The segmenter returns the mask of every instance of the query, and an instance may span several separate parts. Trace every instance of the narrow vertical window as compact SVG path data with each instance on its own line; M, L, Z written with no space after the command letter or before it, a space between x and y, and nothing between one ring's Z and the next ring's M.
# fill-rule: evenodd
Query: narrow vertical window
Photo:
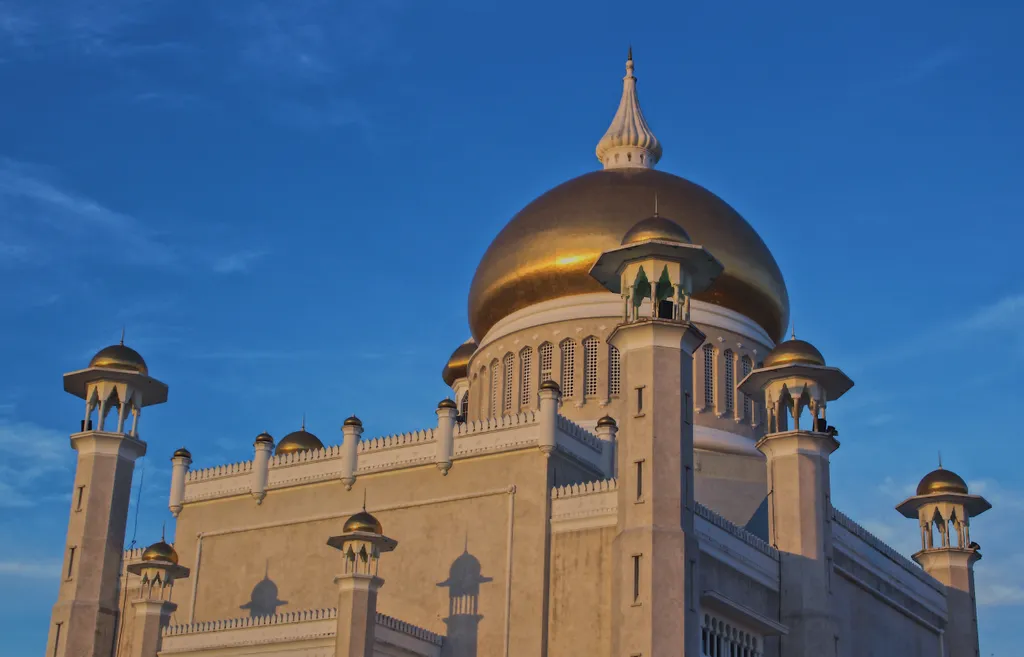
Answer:
M635 462L636 492L636 501L642 501L644 493L643 468L643 460Z
M732 414L734 410L735 382L733 357L734 353L730 348L723 353L724 361L725 408L725 413Z
M499 395L500 384L501 382L499 364L496 359L492 361L490 369L490 405L488 417L491 418L497 417L498 413Z
M504 356L503 361L504 380L502 402L503 413L511 413L513 402L513 382L514 360L514 355L510 352Z
M71 579L73 571L74 564L74 560L76 548L73 546L69 548L67 573L66 575L67 579Z
M521 407L526 408L532 405L532 361L533 353L531 347L525 347L520 352L520 403Z
M78 486L77 490L76 507L76 511L81 511L83 502L84 492L85 486Z
M539 381L542 383L552 379L553 373L553 344L546 342L539 347L540 365L540 374Z
M584 360L584 396L588 398L596 397L597 393L598 373L598 347L599 343L596 337L590 336L583 340Z
M53 649L53 657L56 657L59 651L60 639L62 623L57 622L55 626L55 639Z
M468 418L469 398L469 392L468 390L463 394L460 405L460 410L461 422L466 422Z
M709 409L714 408L714 392L715 388L714 373L715 369L714 365L715 349L713 345L706 343L702 349L704 361L704 408Z
M637 387L636 390L636 414L639 415L643 413L644 408L644 404L643 387Z
M633 561L633 602L638 604L640 595L640 563L641 555L633 555L632 559Z
M611 345L609 348L609 396L618 396L621 391L621 358L619 350Z
M752 419L752 402L749 395L743 395L743 415L744 419ZM744 378L749 375L752 369L752 361L750 357L745 355L741 361L741 367L742 377Z
M560 343L561 357L561 390L564 397L573 397L575 392L575 342L570 339L565 339Z

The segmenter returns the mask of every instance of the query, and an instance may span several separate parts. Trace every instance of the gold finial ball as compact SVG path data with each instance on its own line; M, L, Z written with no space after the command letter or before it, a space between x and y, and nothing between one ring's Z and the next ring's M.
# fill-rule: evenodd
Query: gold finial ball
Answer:
M96 353L89 362L89 367L112 369L134 372L148 376L148 368L142 356L135 350L122 344L117 344L105 348Z
M966 482L959 476L953 472L940 467L940 468L929 473L919 482L917 489L917 495L925 495L943 493L951 493L968 495L968 488Z
M324 445L315 435L309 432L304 429L300 429L289 434L282 438L275 450L275 455L280 455L309 450L316 450L323 449Z
M354 532L364 532L382 535L382 525L373 515L364 510L353 515L343 524L343 533Z
M174 564L178 564L178 556L175 550L172 546L162 540L153 544L146 548L141 557L142 561L159 561L170 562Z
M763 362L763 367L771 367L787 365L806 365L825 366L826 362L820 351L808 342L794 338L780 343L767 355Z
M651 240L659 240L687 244L691 244L691 239L684 229L675 222L665 217L653 216L636 223L624 236L621 241L622 247Z

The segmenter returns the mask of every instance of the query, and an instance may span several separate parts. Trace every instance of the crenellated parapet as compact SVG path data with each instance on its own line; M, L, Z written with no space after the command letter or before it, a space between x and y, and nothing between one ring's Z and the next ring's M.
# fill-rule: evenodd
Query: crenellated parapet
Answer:
M207 468L187 471L185 481L188 483L205 481L221 477L228 477L251 472L254 463L250 460L235 463L213 466Z
M698 502L694 508L697 516L706 520L713 525L725 531L769 557L778 561L779 551L766 542L743 528L736 525L710 509Z
M584 445L592 449L599 454L604 451L604 441L600 440L597 436L560 414L557 418L557 427L563 434Z

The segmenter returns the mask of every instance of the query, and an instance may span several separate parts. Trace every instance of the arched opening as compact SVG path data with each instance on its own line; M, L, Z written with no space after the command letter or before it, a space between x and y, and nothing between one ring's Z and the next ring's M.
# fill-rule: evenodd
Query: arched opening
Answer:
M532 348L527 346L522 349L519 354L520 364L520 406L525 409L532 405L532 364L533 352Z
M561 380L560 384L563 397L571 398L575 396L575 342L567 337L560 343L561 359Z
M592 398L597 396L598 381L598 350L599 342L597 338L593 336L589 336L583 340L584 358L584 396L587 398Z

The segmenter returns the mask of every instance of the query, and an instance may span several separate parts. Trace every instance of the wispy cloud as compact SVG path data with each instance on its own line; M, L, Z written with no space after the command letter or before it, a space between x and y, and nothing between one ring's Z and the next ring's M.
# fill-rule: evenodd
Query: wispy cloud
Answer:
M78 0L49 0L45 2L34 2L30 0L3 0L0 4L0 47L30 54L40 54L48 48L59 48L85 54L107 56L119 54L133 45L125 39L130 29L146 21L158 3L152 0L105 0L101 2L82 2Z
M61 563L54 561L35 561L13 560L0 561L0 576L11 576L38 579L57 579L61 570Z
M1007 296L977 310L960 323L959 328L964 331L988 331L1019 330L1024 327L1024 293Z
M0 417L0 449L6 456L0 463L0 508L29 508L54 499L62 499L66 496L56 497L48 484L51 477L59 473L65 473L70 469L71 453L68 447L67 434L29 422L16 422ZM23 448L27 444L32 445L33 449L26 453Z
M215 259L212 268L214 272L223 274L240 273L248 271L251 265L266 255L266 251L244 251L235 253L225 254Z

